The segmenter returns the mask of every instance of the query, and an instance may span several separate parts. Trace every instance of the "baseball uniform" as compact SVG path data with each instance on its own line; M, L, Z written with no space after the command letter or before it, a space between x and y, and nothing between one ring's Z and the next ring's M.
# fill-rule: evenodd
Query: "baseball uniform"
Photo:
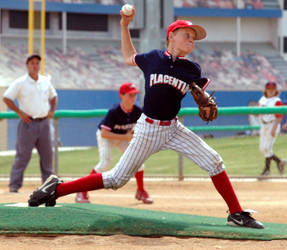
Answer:
M118 148L122 153L126 150L129 144L128 140L106 138L102 136L102 130L108 131L114 134L124 135L132 131L137 121L142 113L141 108L136 105L133 105L131 110L126 110L123 103L123 99L121 103L116 105L108 111L108 113L98 126L97 134L97 138L99 154L100 159L98 164L94 168L91 172L91 174L101 173L106 170L110 166L112 159L112 147L114 146ZM137 185L137 190L135 198L142 201L143 203L148 204L153 203L153 201L147 192L144 188L144 183L143 179L144 171L144 165L143 163L135 174ZM120 95L133 94L139 93L135 85L131 83L127 82L122 84L119 90L120 98L124 98ZM75 199L77 203L89 203L89 198L87 192L79 192ZM134 102L137 99L133 99Z
M224 165L222 159L218 153L207 145L201 138L181 124L178 120L176 116L180 109L182 99L186 94L189 89L189 82L198 81L204 90L207 86L209 81L202 81L201 76L201 70L199 65L185 58L178 57L174 62L169 51L153 50L151 52L142 54L137 54L134 59L139 68L143 71L145 79L145 94L143 112L135 127L134 136L127 149L115 167L110 171L103 173L103 179L105 188L111 188L116 189L124 185L150 155L162 150L172 149L180 153L197 164L203 169L208 172L210 176L216 175L224 171Z
M203 39L206 35L204 28L186 20L178 20L169 25L167 33L167 50L153 50L147 53L137 54L131 40L128 25L135 13L133 9L132 16L127 17L121 11L122 43L122 51L125 62L129 65L138 66L143 72L145 79L145 92L143 112L134 129L134 135L128 147L116 165L112 170L98 174L81 178L68 183L62 183L57 176L51 176L50 180L31 195L29 202L30 207L51 201L54 206L56 198L79 190L84 191L105 188L117 189L126 184L129 180L139 169L145 160L151 155L162 150L172 149L190 159L209 174L216 189L227 203L229 210L229 214L227 218L227 224L231 225L258 228L264 228L263 224L251 217L250 212L242 209L226 172L223 161L219 154L209 146L198 136L183 125L176 117L180 109L182 100L190 89L190 85L193 81L203 89L207 88L209 81L201 76L201 69L198 64L189 60L181 55L186 55L194 49L194 41ZM52 186L49 194L44 194L42 190L48 186Z
M273 146L280 131L280 124L277 120L278 118L280 119L284 118L282 114L264 114L260 116L260 121L261 123L259 148L265 158L265 167L261 175L265 176L270 175L270 169L271 161L273 160L276 162L279 173L283 176L286 161L280 158L274 154L273 150ZM263 96L259 99L258 105L264 107L269 107L282 106L283 104L279 96L278 95L272 96L267 96L266 92L269 88L273 88L277 91L277 85L273 82L268 82L265 87L265 91ZM275 125L276 126L276 130L274 135L272 135L272 131Z

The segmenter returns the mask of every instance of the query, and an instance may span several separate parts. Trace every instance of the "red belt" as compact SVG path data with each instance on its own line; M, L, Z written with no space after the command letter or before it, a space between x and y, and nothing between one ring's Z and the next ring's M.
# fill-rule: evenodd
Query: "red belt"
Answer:
M171 125L171 121L160 121L159 124L161 126L170 126ZM150 118L147 117L145 120L147 123L153 124L155 121ZM177 119L178 118L175 118L175 122Z

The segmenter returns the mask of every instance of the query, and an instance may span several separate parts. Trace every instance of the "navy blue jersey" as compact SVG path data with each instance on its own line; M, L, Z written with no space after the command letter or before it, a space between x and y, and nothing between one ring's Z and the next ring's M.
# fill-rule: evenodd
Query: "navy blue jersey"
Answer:
M101 121L99 125L99 129L104 128L114 133L121 134L125 134L134 127L135 124L139 117L141 116L142 112L141 108L135 105L134 106L132 111L130 112L126 112L122 109L120 104L119 104L117 105L116 105L108 111L108 113L102 121Z
M186 93L190 88L190 83L195 82L201 87L205 88L208 82L202 79L201 78L201 70L200 65L187 59L184 57L179 57L173 62L172 57L168 51L157 50L153 50L148 53L138 54L134 57L135 62L144 73L145 81L145 95L143 113L149 117L160 120L173 120L181 108L181 102Z

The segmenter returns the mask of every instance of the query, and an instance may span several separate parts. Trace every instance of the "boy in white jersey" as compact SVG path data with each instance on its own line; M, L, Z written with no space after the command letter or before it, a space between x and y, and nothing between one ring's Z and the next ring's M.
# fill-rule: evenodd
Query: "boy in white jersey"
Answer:
M280 131L280 123L283 117L283 114L264 114L260 116L261 127L260 134L260 150L265 158L265 167L261 175L266 176L270 175L270 168L271 160L273 160L277 163L277 167L280 175L283 175L286 161L276 156L273 152L273 146L278 135ZM279 93L275 82L268 82L265 86L264 95L260 98L259 102L259 106L267 107L282 106L283 104L279 97Z

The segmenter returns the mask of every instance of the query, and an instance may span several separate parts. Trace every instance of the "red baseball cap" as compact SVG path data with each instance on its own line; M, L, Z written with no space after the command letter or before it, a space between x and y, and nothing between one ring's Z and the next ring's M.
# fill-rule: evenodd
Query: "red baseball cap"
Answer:
M266 89L270 89L273 88L273 89L277 88L277 84L274 82L267 82L265 86Z
M206 32L204 28L198 25L193 25L191 21L183 20L176 20L176 21L170 24L167 31L167 40L169 36L169 33L175 31L176 29L188 27L193 29L196 33L195 41L196 40L201 40L205 38L206 36Z
M139 93L139 91L136 87L135 84L129 82L125 82L127 83L123 83L120 87L119 92L121 94L126 94Z

